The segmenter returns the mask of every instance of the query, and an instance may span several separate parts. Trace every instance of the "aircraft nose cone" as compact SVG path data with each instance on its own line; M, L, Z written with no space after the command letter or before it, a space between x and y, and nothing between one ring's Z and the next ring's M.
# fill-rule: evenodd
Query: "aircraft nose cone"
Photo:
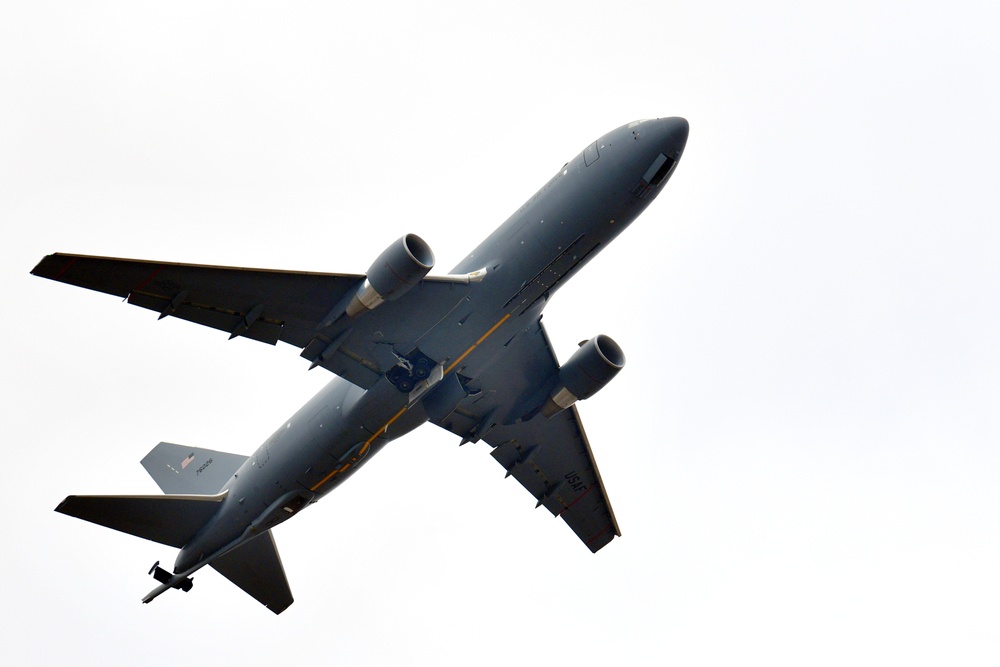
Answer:
M664 148L664 152L674 159L679 159L685 147L689 132L689 124L687 120L681 117L672 117L658 120L660 132L663 136Z

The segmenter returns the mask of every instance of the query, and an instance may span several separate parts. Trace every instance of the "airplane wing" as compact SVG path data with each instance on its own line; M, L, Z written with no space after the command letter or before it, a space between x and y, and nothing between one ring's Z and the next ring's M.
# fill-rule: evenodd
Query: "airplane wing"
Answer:
M455 281L424 279L399 302L387 302L357 322L342 318L331 326L327 321L340 300L363 281L364 275L265 270L110 258L58 253L44 257L31 273L38 276L118 296L132 304L158 312L161 318L170 315L230 333L230 338L241 336L274 345L279 340L303 349L302 356L364 388L370 387L380 375L397 362L393 352L410 353L421 336L462 301L469 286ZM401 317L397 304L406 303L406 317Z
M492 456L524 487L534 496L539 506L545 506L554 516L561 517L593 553L621 534L576 407L572 406L550 418L538 413L526 420L519 420L526 405L535 403L553 387L557 379L558 365L539 317L511 341L505 354L497 355L497 361L468 382L466 388L471 392L447 415L431 415L431 421L463 437L463 442L483 440L493 447Z

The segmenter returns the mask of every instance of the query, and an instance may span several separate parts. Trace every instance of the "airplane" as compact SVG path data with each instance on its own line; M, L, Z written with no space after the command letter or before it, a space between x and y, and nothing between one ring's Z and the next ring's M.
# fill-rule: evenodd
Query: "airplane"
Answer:
M593 553L621 534L575 403L601 390L624 366L625 356L618 344L603 333L584 341L565 363L559 365L541 321L543 309L557 290L642 213L669 181L686 145L690 125L681 117L633 121L598 138L562 168L529 200L446 275L429 275L436 261L428 243L411 233L389 245L362 275L252 269L112 258L56 253L42 258L32 275L115 295L160 315L179 318L272 345L280 341L296 346L312 368L322 367L336 376L248 456L160 442L140 462L165 495L68 496L55 511L180 549L171 572L155 563L149 572L159 584L141 600L146 604L169 589L192 590L194 572L209 565L277 615L294 601L271 531L343 483L387 444L428 421L460 437L461 443L485 441L497 462L555 516L561 517Z

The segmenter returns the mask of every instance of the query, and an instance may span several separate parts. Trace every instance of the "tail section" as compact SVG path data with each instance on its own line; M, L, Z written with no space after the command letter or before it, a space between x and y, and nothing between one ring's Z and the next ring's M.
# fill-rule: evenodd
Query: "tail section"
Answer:
M171 443L161 442L144 457L141 463L163 492L169 494L214 494L220 492L223 486L249 457L195 447L188 447Z
M279 614L292 604L293 598L271 531L254 538L231 551L217 558L210 563L212 567L274 613Z
M209 521L219 508L226 495L222 493L215 495L112 496L69 496L57 506L56 511L71 516L173 547L182 548Z
M229 490L222 488L246 461L248 457L205 449L161 442L143 458L142 465L166 495L69 496L55 508L58 512L179 549L189 545L198 532L206 527L222 506ZM255 536L249 526L242 536L181 572L171 573L155 564L149 572L161 584L142 599L147 602L173 587L189 592L192 586L191 573L208 564L277 615L293 603L293 599L274 540L269 530ZM294 513L285 503L279 509Z

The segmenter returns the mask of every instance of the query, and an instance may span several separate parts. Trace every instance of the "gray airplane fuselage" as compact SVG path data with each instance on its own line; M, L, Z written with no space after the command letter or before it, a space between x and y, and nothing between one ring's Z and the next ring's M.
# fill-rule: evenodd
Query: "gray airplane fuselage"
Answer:
M668 118L629 124L606 134L564 166L549 182L452 270L454 276L486 270L462 304L428 330L414 335L422 353L441 365L438 386L454 374L474 378L493 364L503 364L505 345L538 314L555 291L631 223L652 202L679 159L687 137L687 123L681 118ZM437 386L416 397L381 377L367 391L337 376L274 432L221 488L229 492L216 515L178 554L173 571L187 572L280 523L343 482L387 443L429 420L423 399L434 396Z

